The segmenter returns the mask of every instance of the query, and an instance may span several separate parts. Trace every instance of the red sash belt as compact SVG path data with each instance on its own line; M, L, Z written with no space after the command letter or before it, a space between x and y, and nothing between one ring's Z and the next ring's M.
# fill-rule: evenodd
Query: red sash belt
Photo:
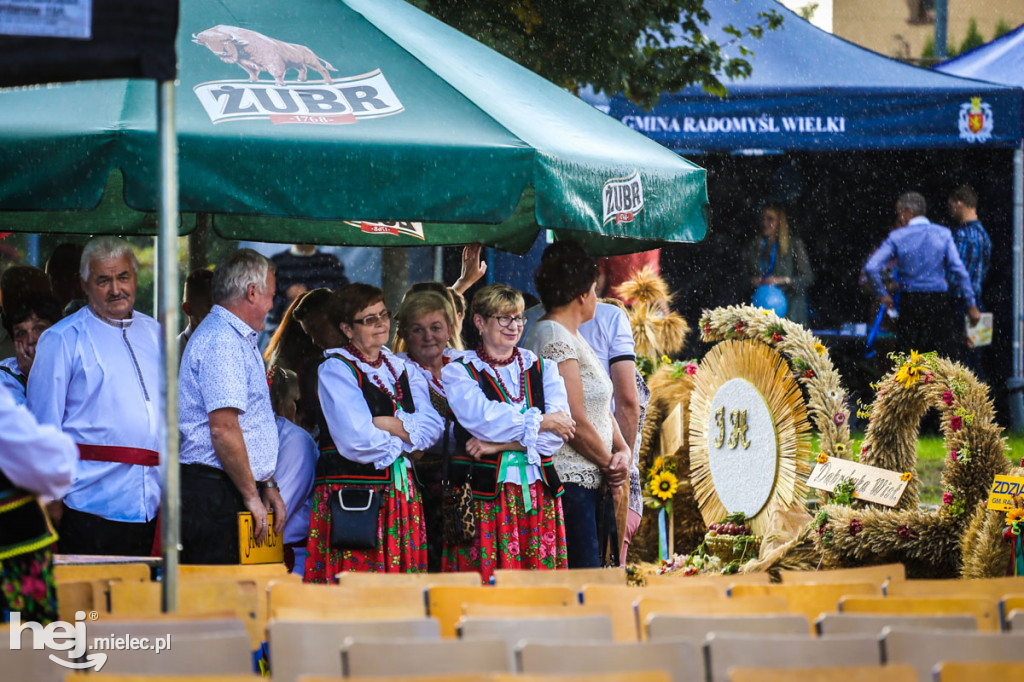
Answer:
M157 452L145 449L128 447L78 444L80 459L84 461L95 461L130 464L146 466L159 466L159 456Z

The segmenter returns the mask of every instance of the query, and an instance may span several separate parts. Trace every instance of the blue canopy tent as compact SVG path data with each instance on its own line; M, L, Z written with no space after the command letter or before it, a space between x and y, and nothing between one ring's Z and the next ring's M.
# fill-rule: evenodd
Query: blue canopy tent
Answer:
M1014 332L1013 375L1007 384L1016 397L1011 403L1012 424L1015 430L1024 430L1024 401L1020 397L1024 387L1024 311L1024 144L1015 150L1014 161ZM936 66L937 71L953 75L984 80L1011 86L1024 87L1024 25L993 41Z
M966 146L1013 147L1021 140L1022 93L1019 89L964 79L908 65L872 52L820 30L772 0L707 0L712 19L706 34L724 46L724 53L739 53L734 38L722 30L727 26L743 27L758 24L758 13L773 10L786 14L782 28L764 33L762 40L743 42L756 53L748 58L753 68L751 78L725 81L729 94L724 100L693 86L677 93L664 94L652 109L644 110L620 95L607 96L585 93L584 98L619 120L680 153L791 151L825 151L957 148ZM979 108L989 113L990 128L964 134L960 124L960 111L965 104L970 107L974 98L980 98Z
M954 185L968 180L983 192L987 215L999 212L998 228L1006 232L1004 243L1009 242L1009 163L1021 140L1024 93L1019 88L957 77L905 64L862 48L818 29L773 0L707 0L711 21L705 32L731 56L739 56L738 40L723 30L726 26L746 27L760 23L759 13L774 10L785 15L782 27L741 43L754 51L750 78L724 81L729 93L724 99L694 87L663 95L651 109L643 109L619 94L584 92L582 97L606 113L683 155L702 155L701 165L708 169L715 228L704 243L690 249L696 254L678 283L704 306L735 302L747 282L738 280L739 246L753 237L758 201L772 200L787 204L817 268L813 293L820 314L815 326L835 327L868 311L854 312L869 298L857 290L858 271L869 253L892 226L892 207L898 192L916 188L931 199L933 219L946 223L943 200ZM1000 380L1009 373L1009 343L994 352ZM1008 285L1000 283L990 292L1001 301L1012 297ZM1009 248L1000 250L998 268L1010 269Z

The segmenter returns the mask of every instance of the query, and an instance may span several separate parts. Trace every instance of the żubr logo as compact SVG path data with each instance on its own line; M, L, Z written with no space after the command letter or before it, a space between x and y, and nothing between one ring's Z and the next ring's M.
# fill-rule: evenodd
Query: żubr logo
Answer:
M51 661L69 669L80 670L92 668L98 673L107 661L108 655L100 652L86 653L87 648L111 650L153 650L158 654L171 648L171 636L149 638L125 636L95 637L90 648L87 639L84 610L75 613L75 623L55 621L45 626L31 620L22 625L20 612L11 612L10 619L9 649L20 650L22 643L22 633L27 630L32 633L32 648L36 650L48 649L58 651L66 651L67 661L52 654L48 656ZM93 611L88 614L89 620L96 620L99 614Z
M249 75L248 80L227 80L207 82L195 86L194 91L213 123L235 120L268 119L275 124L352 124L363 118L375 118L399 113L405 109L379 69L366 74L333 79L329 72L338 70L306 46L280 41L251 30L225 25L219 25L192 36L194 43L206 47L225 63L238 65ZM321 76L323 83L306 83L310 69ZM298 81L286 82L285 75L290 70L297 71ZM262 72L270 73L274 81L259 81Z
M970 142L984 143L991 138L994 124L992 110L990 104L983 102L980 97L972 97L970 101L960 105L958 123L960 138Z
M614 219L617 224L632 222L638 213L643 209L644 203L643 188L638 171L634 170L632 174L624 178L614 178L605 182L602 192L603 204L603 225Z

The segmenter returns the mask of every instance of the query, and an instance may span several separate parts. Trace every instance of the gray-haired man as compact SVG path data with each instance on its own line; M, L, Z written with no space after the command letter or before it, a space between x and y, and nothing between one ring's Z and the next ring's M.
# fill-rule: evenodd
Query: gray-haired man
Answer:
M233 253L213 271L213 308L192 334L184 352L179 377L179 427L181 435L182 563L238 564L239 552L237 512L252 512L256 539L261 542L267 531L268 510L273 508L275 532L282 533L287 511L273 479L278 451L278 435L263 362L255 340L274 301L275 279L272 262L250 249L241 249Z
M138 278L138 262L129 244L114 237L100 237L89 242L82 252L80 273L88 305L44 331L39 339L27 389L27 406L40 423L55 425L77 442L80 459L72 486L64 498L59 544L62 553L85 554L150 555L161 494L158 466L159 436L159 324L152 318L133 310Z

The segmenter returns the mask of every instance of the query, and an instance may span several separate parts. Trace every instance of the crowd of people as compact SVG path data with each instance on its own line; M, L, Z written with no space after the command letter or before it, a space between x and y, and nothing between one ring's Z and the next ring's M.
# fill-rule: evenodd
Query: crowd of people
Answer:
M495 569L593 567L618 560L642 511L635 457L643 382L636 370L632 336L624 309L597 300L598 265L573 241L549 246L535 275L542 305L528 311L522 293L499 283L481 287L467 306L461 293L485 272L478 245L465 249L464 274L453 288L433 281L412 286L392 316L379 288L361 282L293 291L264 353L257 343L279 292L274 262L247 248L234 251L212 271L195 271L186 280L182 307L189 324L181 335L178 386L181 481L182 563L238 563L238 512L251 513L254 538L262 542L270 527L284 541L288 563L309 582L329 582L341 571L477 571L486 582ZM0 458L8 488L42 496L59 531L60 553L140 556L157 552L161 484L160 325L134 307L140 265L128 242L102 236L87 243L79 256L83 305L60 304L45 273L27 266L5 273L4 311L17 350L2 372L8 398L30 414L64 460L46 484L22 478ZM35 560L47 567L53 535Z
M235 250L214 269L193 271L186 280L182 307L189 324L179 337L179 426L183 563L238 563L238 512L249 512L258 542L272 529L284 541L288 563L309 582L329 582L341 571L477 571L486 582L496 569L549 569L599 566L622 558L643 511L637 456L646 387L636 368L633 337L625 311L613 302L598 301L597 284L605 276L580 245L566 240L548 246L533 277L540 304L528 309L522 293L499 283L479 287L467 306L462 294L484 274L479 245L464 250L462 277L452 286L430 281L411 286L393 315L379 287L346 281L343 272L305 246L291 249L279 265L250 249ZM49 563L57 525L62 554L148 555L158 551L157 519L161 498L160 324L134 308L140 266L128 242L103 236L81 247L58 248L44 271L28 266L12 266L0 278L4 326L13 341L13 355L0 362L0 421L19 425L0 432L0 503L24 531L0 548L0 594L31 595L42 612L53 607ZM906 343L951 354L952 324L961 314L976 323L991 244L977 217L977 200L971 188L958 188L949 198L949 210L963 225L954 233L927 220L924 198L911 191L895 203L899 224L865 265L866 280L884 307L899 307ZM785 207L772 204L761 211L761 231L744 258L752 286L777 286L787 294L792 317L806 319L805 293L814 277L802 242L789 232ZM269 317L279 322L264 352L258 342ZM298 280L308 259L315 259L314 287ZM886 269L899 284L893 288L882 279Z

